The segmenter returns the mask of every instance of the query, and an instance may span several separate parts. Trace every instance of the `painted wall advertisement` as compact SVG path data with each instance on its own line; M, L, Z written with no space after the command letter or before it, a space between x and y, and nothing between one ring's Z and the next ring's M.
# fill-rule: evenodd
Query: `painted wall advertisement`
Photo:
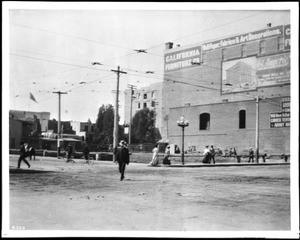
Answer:
M285 97L283 98L282 99L282 112L272 113L270 113L270 126L271 128L290 127L290 97Z
M290 50L290 34L291 28L290 30L290 25L285 25L284 28L284 50Z
M222 63L222 93L228 93L255 90L260 87L281 85L290 82L290 53L283 53L270 56L260 57L252 57L244 58L236 60L228 61Z
M201 46L197 47L195 47L177 51L165 54L164 59L164 68L165 72L171 72L173 71L186 69L196 67L198 66L197 63L200 63L201 53Z
M255 90L257 86L256 81L256 65L257 61L256 57L250 57L236 60L227 61L222 63L222 92L225 93L237 92L244 91Z
M290 45L290 25L279 25L281 26L272 27L265 29L245 34L233 36L231 37L206 43L202 45L202 50L203 52L228 47L234 46L234 45L247 43L252 41L264 39L270 37L280 36L284 36L285 50L288 50Z
M256 68L257 66L257 82L258 86L265 86L274 85L282 83L286 83L290 82L290 53L283 53L285 54L280 54L271 56L258 58L257 61Z

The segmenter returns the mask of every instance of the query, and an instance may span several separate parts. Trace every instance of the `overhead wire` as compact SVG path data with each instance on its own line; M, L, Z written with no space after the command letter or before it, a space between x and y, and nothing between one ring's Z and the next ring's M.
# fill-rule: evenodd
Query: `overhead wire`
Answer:
M76 38L82 40L98 43L106 45L125 49L129 50L133 50L133 49L115 45L113 44L109 44L98 41L93 40L69 35L43 29L17 24L11 23L15 25L33 29L41 31L43 31L60 35L68 37ZM196 35L225 25L229 24L246 19L263 13L263 12L252 15L250 16L249 16L220 25L207 29L203 31L192 34L176 39L174 40L177 40ZM216 90L219 91L219 89L212 88L195 84L191 84L191 86L195 86L204 88L212 90ZM43 59L45 61L62 64L70 65L74 66L74 64L64 63L47 60ZM172 80L173 82L177 82L183 84L187 84L188 86L188 83L180 81ZM207 67L218 69L222 69L210 66L204 65ZM136 53L131 53L124 56L122 57L124 57L135 54ZM155 46L147 48L147 50L150 49L157 47L158 46ZM105 60L108 61L119 59L117 58L113 58L115 59ZM86 67L80 66L80 68L89 68L90 70L90 67ZM160 56L162 55L152 54L147 52L147 53L153 55ZM102 69L97 69L91 68L94 70L100 70ZM25 56L21 56L24 57L30 58L31 57ZM200 79L195 79L193 80L197 81ZM101 70L104 71L110 71L108 70ZM37 59L39 58L35 58L33 59ZM210 61L213 59L209 59ZM158 45L159 46L163 44ZM164 75L166 75L165 72ZM174 76L173 76L171 77L176 77ZM185 78L183 79L188 79L186 78Z

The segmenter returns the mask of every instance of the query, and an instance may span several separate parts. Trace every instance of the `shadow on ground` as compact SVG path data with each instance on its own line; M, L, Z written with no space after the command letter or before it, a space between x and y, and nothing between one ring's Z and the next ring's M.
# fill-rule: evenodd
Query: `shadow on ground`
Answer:
M9 171L10 174L21 174L19 173L25 174L23 173L28 174L44 173L53 173L53 171L36 170L32 169L26 169L10 168Z

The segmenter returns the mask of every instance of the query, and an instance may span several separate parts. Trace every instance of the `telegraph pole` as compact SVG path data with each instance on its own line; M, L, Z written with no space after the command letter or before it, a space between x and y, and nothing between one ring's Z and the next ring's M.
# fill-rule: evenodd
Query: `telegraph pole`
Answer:
M67 94L67 92L63 92L60 91L56 92L52 92L58 94L59 99L58 110L58 125L57 132L58 130L57 137L57 158L59 158L60 150L60 143L61 127L61 94Z
M261 100L257 94L256 101L256 132L255 137L256 141L255 139L256 156L256 163L259 163L259 101Z
M133 105L132 103L134 98L133 95L133 89L137 87L136 86L128 84L127 86L130 88L130 112L129 127L129 134L128 143L131 144L131 134L132 126L131 128L132 124L132 105Z
M114 118L114 122L113 141L113 162L115 162L115 151L118 145L118 127L119 129L118 121L119 123L118 115L118 111L119 105L118 107L119 101L119 83L120 73L127 74L127 72L121 71L120 72L120 67L119 65L117 70L110 70L117 73L117 78L116 93L115 110Z

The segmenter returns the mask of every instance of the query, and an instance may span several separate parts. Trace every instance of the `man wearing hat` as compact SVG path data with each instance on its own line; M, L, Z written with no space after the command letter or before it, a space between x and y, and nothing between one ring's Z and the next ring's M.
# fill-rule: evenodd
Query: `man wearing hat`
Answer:
M248 163L250 163L251 159L253 164L254 160L254 152L252 148L252 146L249 150L249 159Z
M30 168L30 165L26 159L27 155L28 157L27 153L27 149L28 143L26 142L21 142L20 151L20 155L18 161L18 168L20 168L21 164L22 160L23 161L27 164L28 168Z
M128 150L126 142L123 140L121 140L119 144L120 145L117 149L116 158L116 162L118 162L119 166L119 171L121 175L120 180L121 182L124 178L125 169L126 163L128 166L129 162L129 150Z

